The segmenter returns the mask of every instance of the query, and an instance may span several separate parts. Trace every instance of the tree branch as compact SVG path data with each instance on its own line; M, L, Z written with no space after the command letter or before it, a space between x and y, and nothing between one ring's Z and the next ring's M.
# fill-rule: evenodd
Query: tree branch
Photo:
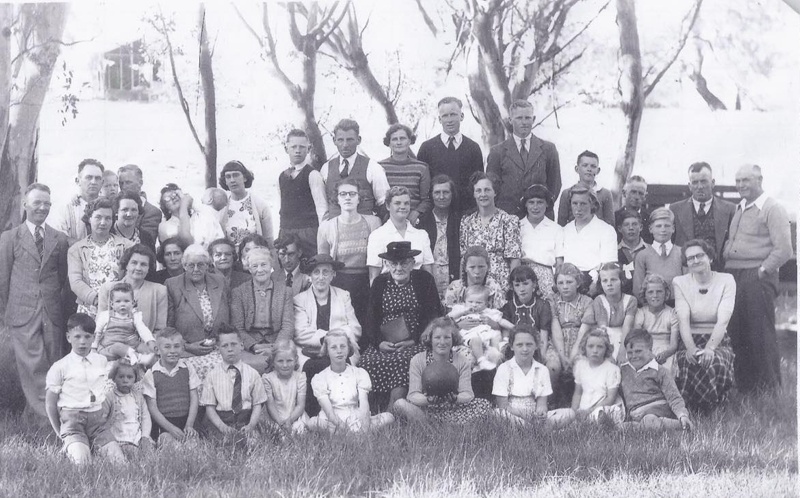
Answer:
M424 22L428 28L434 36L434 37L438 36L438 30L434 23L432 19L428 14L422 3L422 0L415 0L417 7L423 18Z
M244 17L240 11L235 3L232 3L233 8L241 22L242 22L249 33L254 37L261 48L265 51L267 50L263 39L254 29Z
M94 41L96 37L92 37L92 38L84 40L79 40L71 42L65 42L61 40L55 39L49 39L39 44L34 45L19 52L15 57L10 60L10 65L12 65L20 58L33 51L47 46L53 44L62 46L66 47L88 42Z
M321 37L317 38L316 43L316 47L317 49L321 47L323 43L327 40L331 33L335 31L339 26L348 12L348 8L351 4L351 0L347 0L347 1L339 16L333 23L327 31ZM332 15L333 11L337 8L338 2L335 2L331 9L331 16L328 16L328 20ZM324 23L320 23L320 29L324 28Z
M545 80L539 84L532 88L529 95L533 95L550 83L555 81L556 77L565 71L575 62L583 56L585 49L578 54L569 60L565 63L561 65L549 76Z

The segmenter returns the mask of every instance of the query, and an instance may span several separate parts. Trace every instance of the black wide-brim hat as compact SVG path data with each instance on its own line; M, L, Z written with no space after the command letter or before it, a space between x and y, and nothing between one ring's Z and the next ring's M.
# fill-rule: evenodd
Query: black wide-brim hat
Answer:
M311 274L316 267L323 264L331 265L334 271L338 271L346 265L340 261L334 260L329 254L317 254L306 261L302 269L303 273Z
M379 258L391 261L400 261L420 255L422 251L414 249L411 249L411 242L407 241L401 241L397 242L390 242L387 246L387 252L379 254Z

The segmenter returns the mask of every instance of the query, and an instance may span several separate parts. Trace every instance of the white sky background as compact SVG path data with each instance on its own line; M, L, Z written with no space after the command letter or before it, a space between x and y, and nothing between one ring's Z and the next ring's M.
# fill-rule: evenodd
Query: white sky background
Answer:
M693 89L677 79L674 66L656 91L668 92L677 109L644 112L637 165L647 165L645 176L653 183L684 183L688 158L667 147L659 158L649 151L648 141L666 141L670 136L658 137L650 121L659 120L658 133L672 133L662 128L665 119L677 134L692 126L739 128L752 127L753 140L782 133L777 150L766 158L758 147L750 147L738 138L718 157L702 157L717 168L717 177L731 185L734 171L742 161L766 161L765 187L784 200L796 200L800 176L797 159L800 154L800 76L797 71L800 52L800 17L779 0L764 0L758 3L765 9L781 9L785 14L783 24L763 33L764 39L796 62L788 69L776 68L771 77L759 81L762 103L771 113L711 113ZM234 157L241 159L271 184L282 167L283 156L279 137L290 124L302 124L283 86L268 75L266 63L259 59L255 40L246 32L228 2L211 2L206 4L210 37L214 46L214 65L218 104L219 165ZM452 47L434 39L424 25L413 0L380 1L356 0L362 12L371 12L364 43L379 81L396 76L401 69L409 75L402 105L422 105L430 113L419 123L419 142L440 131L434 117L435 101L449 93L463 98L468 89L459 64L446 80L436 73ZM65 38L90 41L65 48L62 54L79 83L91 80L98 54L143 36L154 42L154 33L140 19L157 8L157 2L80 2L72 2ZM598 182L610 186L614 161L621 145L622 115L620 110L576 107L560 112L560 129L552 118L535 133L556 143L561 153L563 183L574 183L573 157L586 148L599 152L603 168ZM320 57L318 70L317 119L330 126L342 117L352 117L362 122L363 149L377 160L389 155L381 140L386 127L382 112L342 69L334 70L327 58ZM643 54L655 38L673 36L691 0L638 0L637 11ZM164 14L174 12L178 30L172 43L185 46L188 54L197 52L192 43L198 4L186 2L164 2ZM78 118L61 129L47 123L60 123L60 118L48 118L46 106L42 117L43 141L62 132L75 135L78 129L97 134L99 129L85 122L101 103L90 103L91 92L83 92ZM185 125L177 101L172 102L175 139L185 145L186 161L175 166L180 174L200 174L202 159ZM619 46L613 1L590 29L596 43ZM730 70L708 58L704 70L716 93L731 107L736 88L718 83L731 79ZM153 197L165 181L160 174L157 181L150 172L158 167L143 142L143 152L115 159L140 163L145 170L147 190ZM102 115L104 121L95 123L111 141L117 128L123 127L135 134L138 127L147 126L140 118ZM47 172L80 162L79 153L66 148L62 157L42 154L40 180L47 181ZM190 105L197 106L197 74L189 65L196 55L182 61ZM583 125L582 112L595 117L593 124L601 133L583 133L581 143L574 143L573 132ZM254 2L236 2L260 33L260 5ZM465 110L464 133L480 141L480 129ZM720 9L724 0L704 0L703 11L710 13ZM768 129L757 129L761 114L770 115ZM595 3L589 1L579 6L586 15L592 14ZM701 124L689 122L686 112L697 111ZM60 96L54 90L48 98L55 108ZM171 82L166 58L161 77ZM275 3L270 11L277 19L283 10ZM180 182L202 185L202 180L180 178ZM713 29L713 15L708 15L704 29ZM727 137L712 134L718 148ZM330 140L326 139L328 156L336 152ZM292 78L291 65L297 61L282 60ZM435 17L434 1L423 0ZM430 94L423 102L414 102L414 96ZM279 38L279 50L291 42ZM105 150L95 155L102 161Z

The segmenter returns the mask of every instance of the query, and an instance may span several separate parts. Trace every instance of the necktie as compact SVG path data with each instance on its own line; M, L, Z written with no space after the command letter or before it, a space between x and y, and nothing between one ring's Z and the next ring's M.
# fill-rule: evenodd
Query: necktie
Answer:
M43 256L44 248L44 236L43 234L44 230L40 225L35 228L35 243L41 260Z
M526 163L528 158L528 152L526 146L527 139L522 139L521 141L520 152L521 158L522 156L523 163Z
M699 217L705 217L706 215L705 207L705 203L703 202L701 202L699 207L698 214Z
M349 164L347 159L346 158L343 162L343 166L344 166L340 174L341 179L342 178L346 178L349 174Z
M232 402L231 406L234 413L237 414L241 411L243 406L242 395L242 377L239 369L232 365L228 367L228 371L233 370L235 374L234 379L233 391L232 396Z
M661 247L661 256L665 258L667 257L667 252L666 245L662 243L660 247Z
M455 139L452 135L448 140L448 150L452 152L455 151Z
M286 279L286 286L287 288L291 288L293 284L293 276L292 272L287 272Z

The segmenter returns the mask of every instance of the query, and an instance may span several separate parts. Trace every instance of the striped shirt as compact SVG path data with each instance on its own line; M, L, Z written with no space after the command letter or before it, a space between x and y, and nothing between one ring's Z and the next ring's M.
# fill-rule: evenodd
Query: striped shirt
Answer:
M201 406L215 406L217 411L232 411L233 389L236 371L228 369L229 365L222 361L208 373L205 380L200 401ZM233 365L241 372L242 382L242 410L247 410L266 401L267 397L263 383L257 371L253 368L240 361Z
M430 172L428 166L424 163L411 158L399 161L390 157L379 162L384 168L390 187L403 186L409 189L411 196L411 210L416 211L421 214L430 211L433 206L430 196L431 188L431 181Z

